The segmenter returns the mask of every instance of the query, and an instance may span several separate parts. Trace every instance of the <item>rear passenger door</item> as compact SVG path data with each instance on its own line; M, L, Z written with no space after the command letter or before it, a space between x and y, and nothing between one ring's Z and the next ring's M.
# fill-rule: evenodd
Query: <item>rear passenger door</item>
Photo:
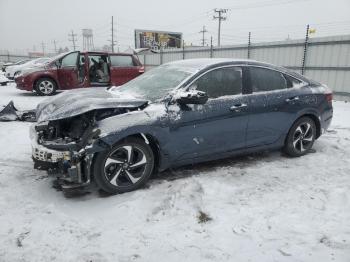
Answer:
M133 79L139 75L144 72L143 67L139 63L132 55L118 54L113 54L111 55L110 56L110 61L111 85L114 86L119 86Z
M250 115L247 132L247 147L251 147L283 142L285 136L294 120L299 108L299 104L298 89L294 87L302 82L275 70L268 68L249 66L250 83L252 94L250 95L249 110Z

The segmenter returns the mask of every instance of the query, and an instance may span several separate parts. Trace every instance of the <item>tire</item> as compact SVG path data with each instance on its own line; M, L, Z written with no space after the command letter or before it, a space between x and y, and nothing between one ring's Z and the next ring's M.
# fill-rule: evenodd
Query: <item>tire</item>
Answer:
M56 83L51 79L49 78L41 78L36 82L35 87L35 89L38 95L45 96L47 96L54 95L56 91L57 87Z
M302 117L296 121L290 129L286 139L284 148L284 152L290 156L295 157L299 157L304 155L308 153L312 147L314 143L316 136L316 126L314 120L308 117Z
M150 146L145 143L142 139L136 138L129 138L122 141L113 146L109 151L98 153L94 159L93 164L93 173L95 181L98 187L104 191L112 194L128 192L138 189L147 183L153 171L154 165L154 155Z

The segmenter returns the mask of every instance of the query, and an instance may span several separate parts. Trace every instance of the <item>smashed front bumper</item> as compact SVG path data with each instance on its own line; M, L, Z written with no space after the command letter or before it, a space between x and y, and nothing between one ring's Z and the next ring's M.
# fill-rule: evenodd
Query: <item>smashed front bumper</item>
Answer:
M73 150L58 150L50 149L38 143L38 135L35 129L35 125L30 126L30 135L32 150L32 158L34 162L34 168L41 170L47 170L50 175L54 175L65 183L61 187L68 188L73 188L85 186L89 184L91 180L91 166L93 154L89 153L82 149L78 152Z

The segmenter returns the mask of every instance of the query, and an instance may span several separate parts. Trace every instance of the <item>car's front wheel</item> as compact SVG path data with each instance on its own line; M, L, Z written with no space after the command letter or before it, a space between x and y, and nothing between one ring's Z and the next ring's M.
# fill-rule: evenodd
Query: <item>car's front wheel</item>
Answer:
M304 155L308 153L312 147L316 138L316 127L315 123L311 118L307 117L302 117L296 121L291 128L286 139L285 144L284 151L289 155L293 157L298 157Z
M154 167L154 157L153 152L149 145L145 143L142 139L136 138L129 138L114 145L110 151L98 153L94 160L93 167L95 181L98 187L104 191L112 194L132 191L141 187L147 182L151 175Z
M41 78L36 82L35 89L38 95L45 96L49 96L55 94L56 90L57 89L56 84L52 79L48 78Z

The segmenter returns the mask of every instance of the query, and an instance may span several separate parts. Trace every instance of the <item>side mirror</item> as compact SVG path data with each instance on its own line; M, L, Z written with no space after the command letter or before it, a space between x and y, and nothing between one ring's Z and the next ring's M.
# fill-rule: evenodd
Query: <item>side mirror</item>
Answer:
M207 102L208 98L207 94L205 92L196 90L190 90L192 91L187 91L180 94L179 93L179 97L175 100L181 105L196 104L204 104Z

